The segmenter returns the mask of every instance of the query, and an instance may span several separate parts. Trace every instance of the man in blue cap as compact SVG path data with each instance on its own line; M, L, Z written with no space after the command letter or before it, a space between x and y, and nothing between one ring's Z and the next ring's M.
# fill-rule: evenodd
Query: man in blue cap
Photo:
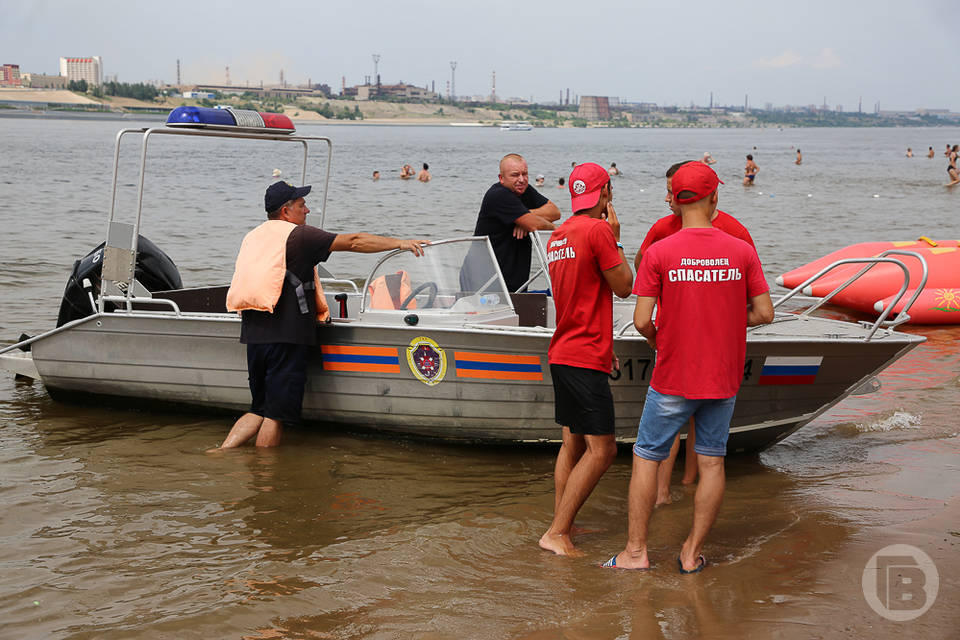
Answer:
M335 234L305 224L310 211L304 201L312 186L296 187L280 180L266 190L264 204L268 219L246 235L241 246L227 298L227 310L242 313L240 342L247 345L247 362L252 402L250 410L238 419L220 448L238 447L256 436L256 446L267 447L279 445L284 422L299 422L306 377L309 347L316 344L316 323L330 318L314 267L335 251L370 253L400 249L422 256L425 240L404 240L365 233Z

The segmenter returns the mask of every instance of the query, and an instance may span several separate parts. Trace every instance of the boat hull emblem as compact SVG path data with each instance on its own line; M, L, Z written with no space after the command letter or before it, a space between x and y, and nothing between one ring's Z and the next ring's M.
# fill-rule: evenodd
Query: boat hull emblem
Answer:
M411 371L417 379L430 386L438 384L443 380L446 372L447 364L446 355L436 342L427 337L420 336L412 339L406 351L408 363Z

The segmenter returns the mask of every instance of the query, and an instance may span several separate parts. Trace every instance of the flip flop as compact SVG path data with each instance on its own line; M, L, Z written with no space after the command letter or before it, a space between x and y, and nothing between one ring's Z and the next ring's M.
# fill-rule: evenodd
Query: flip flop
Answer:
M679 556L677 557L679 572L682 574L692 574L701 572L706 566L706 559L702 554L698 556L698 562L697 566L693 569L689 570L684 570L682 562Z
M632 571L649 571L651 567L639 568L634 569L630 569L623 567L619 567L616 563L616 559L618 554L617 553L601 565L601 568L609 568Z

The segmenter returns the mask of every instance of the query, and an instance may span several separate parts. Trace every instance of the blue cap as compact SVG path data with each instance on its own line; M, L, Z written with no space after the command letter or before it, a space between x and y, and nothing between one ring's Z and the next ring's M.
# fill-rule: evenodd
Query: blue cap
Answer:
M296 187L284 181L278 181L266 189L264 200L266 212L270 213L278 209L288 202L305 196L310 193L312 186L308 185L301 187Z

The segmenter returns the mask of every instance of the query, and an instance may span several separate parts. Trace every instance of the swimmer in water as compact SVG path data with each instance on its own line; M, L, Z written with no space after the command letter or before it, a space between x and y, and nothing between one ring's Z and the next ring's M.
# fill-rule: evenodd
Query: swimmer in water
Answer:
M380 173L378 170L374 170L372 176L372 180L377 182L380 178Z
M933 148L931 145L928 149L927 158L931 158L935 157L935 153Z
M715 163L716 162L715 160L710 153L711 152L705 152L701 161L706 164L711 165Z
M429 165L426 163L422 163L422 168L417 177L420 182L429 182L432 177L429 171Z
M743 186L753 186L756 175L759 171L759 168L754 161L752 154L746 154L746 160L745 171L743 181Z
M946 186L951 187L960 184L960 171L958 171L958 155L960 155L960 145L954 144L948 157L949 162L947 171L951 181Z
M795 164L797 165L801 165L802 163L802 154L800 149L798 148L796 151L796 155Z
M912 158L914 154L913 154L912 150L913 149L908 147L906 154L907 159L908 158Z

